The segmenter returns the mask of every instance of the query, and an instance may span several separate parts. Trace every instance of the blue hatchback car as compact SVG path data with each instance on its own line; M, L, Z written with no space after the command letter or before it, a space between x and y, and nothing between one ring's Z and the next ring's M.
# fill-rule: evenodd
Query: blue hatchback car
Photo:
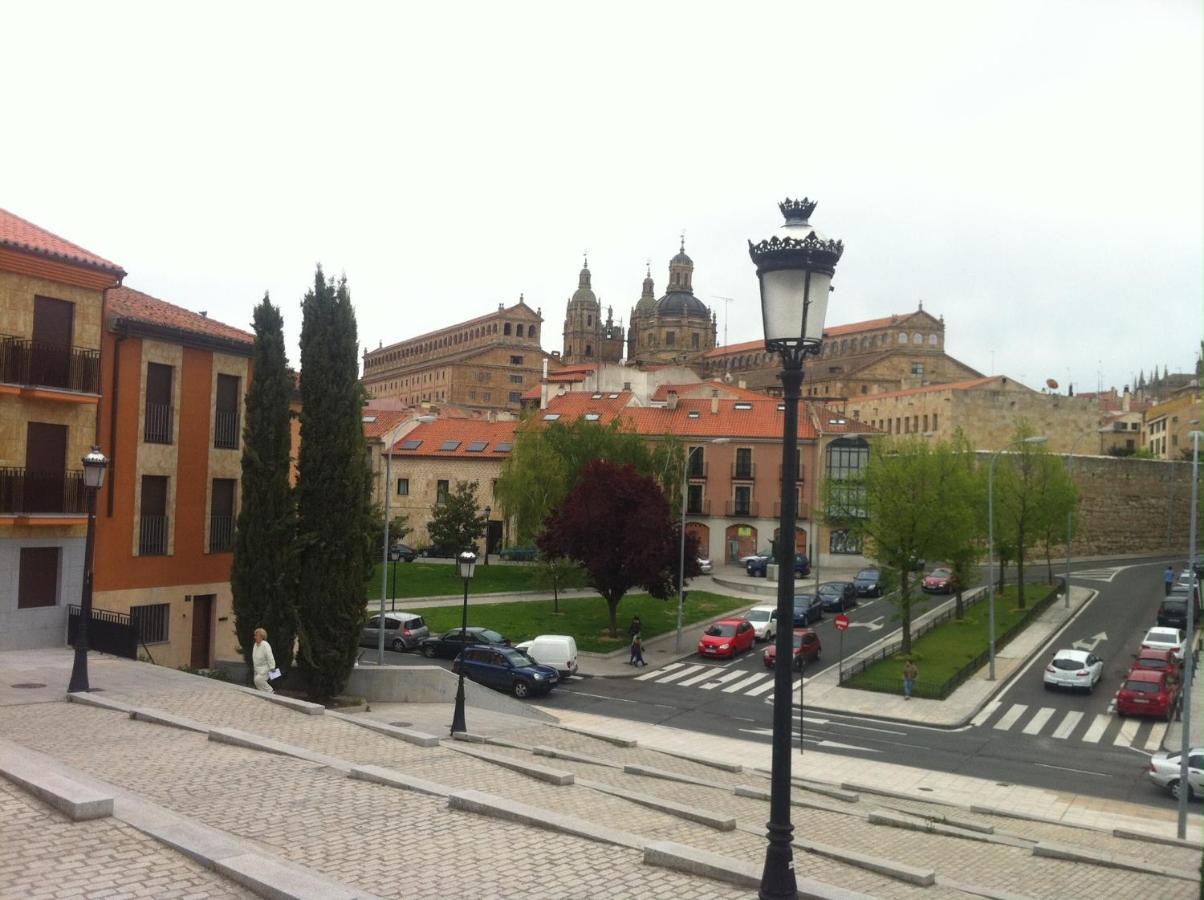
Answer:
M882 593L881 576L881 571L873 566L860 570L856 575L853 582L857 596L879 597Z
M508 647L486 646L472 646L464 649L453 662L452 670L458 673L462 666L465 677L484 685L509 692L519 699L547 694L560 678L555 668L539 664L522 652Z
M760 556L750 559L746 564L747 574L752 577L767 577L767 566L775 561L773 557L767 556ZM796 554L794 567L796 577L804 577L810 574L809 558L803 554Z
M795 594L793 601L793 627L798 628L804 627L815 621L822 620L823 616L823 598L813 593Z

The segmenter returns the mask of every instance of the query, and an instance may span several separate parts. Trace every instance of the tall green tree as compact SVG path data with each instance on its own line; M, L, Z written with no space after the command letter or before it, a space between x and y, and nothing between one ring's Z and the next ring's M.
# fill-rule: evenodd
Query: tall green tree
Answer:
M1040 499L1041 513L1039 526L1041 543L1045 551L1047 564L1047 580L1052 584L1054 580L1052 561L1052 548L1065 542L1074 532L1077 522L1078 491L1064 458L1047 453L1038 474L1037 492Z
M295 546L296 512L290 479L291 419L289 404L294 380L287 364L281 313L266 294L252 315L254 332L253 375L247 392L241 472L241 497L235 537L231 582L236 639L250 672L254 630L261 626L267 631L278 667L285 676L291 668L298 624Z
M427 528L434 549L439 556L456 556L465 550L475 550L479 538L484 534L487 521L479 509L477 495L478 486L476 482L457 481L446 496L438 499L432 508L432 516Z
M1035 436L1035 430L1028 422L1020 421L1009 444L1012 449L997 460L994 482L995 533L999 544L1010 551L1007 557L1016 562L1018 586L1018 607L1024 609L1026 602L1024 575L1028 552L1040 540L1053 512L1042 494L1043 488L1051 479L1050 469L1064 467L1062 460L1050 454L1044 443L1027 443L1027 439ZM1059 505L1064 522L1066 505ZM1004 556L1001 551L1001 572ZM1064 504L1065 497L1057 501Z
M312 288L302 300L301 366L301 443L297 473L300 633L300 663L307 677L311 696L327 699L341 692L356 658L359 634L365 612L363 594L365 572L370 570L371 509L370 500L371 479L362 427L363 390L358 378L358 342L355 316L345 278L329 281L318 267Z

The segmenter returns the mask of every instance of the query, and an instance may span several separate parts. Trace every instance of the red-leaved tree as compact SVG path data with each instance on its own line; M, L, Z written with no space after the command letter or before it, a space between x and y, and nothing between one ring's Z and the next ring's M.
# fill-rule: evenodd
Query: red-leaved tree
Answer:
M590 584L607 600L611 638L617 637L617 610L622 597L634 587L644 588L651 596L666 600L677 592L681 556L681 523L676 521L661 487L654 478L638 473L634 467L597 460L586 464L565 500L548 516L537 543L545 558L565 557L576 561L586 572ZM699 575L697 537L686 533L685 579Z

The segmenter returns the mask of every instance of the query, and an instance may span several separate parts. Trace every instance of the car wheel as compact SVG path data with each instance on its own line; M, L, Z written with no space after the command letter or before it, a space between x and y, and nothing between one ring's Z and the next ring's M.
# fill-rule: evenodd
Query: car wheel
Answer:
M1170 795L1173 798L1177 801L1179 798L1179 787L1180 783L1178 779L1173 779L1167 784L1167 788Z
M435 656L435 650L433 646L423 646L422 649L422 655L429 659L433 659Z
M526 682L520 681L513 682L513 693L516 698L522 699L527 697L530 689Z
M406 649L405 644L403 640L399 638L392 640L391 648L393 651L400 652Z

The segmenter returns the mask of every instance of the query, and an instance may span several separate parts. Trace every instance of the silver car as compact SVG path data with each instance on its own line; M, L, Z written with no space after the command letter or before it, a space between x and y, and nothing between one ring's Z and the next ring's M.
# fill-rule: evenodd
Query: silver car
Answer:
M1155 785L1167 790L1173 798L1178 799L1181 770L1181 754L1175 753L1158 752L1152 755L1147 775ZM1190 788L1189 799L1204 797L1204 786L1202 786L1202 775L1204 775L1204 748L1197 747L1189 750L1188 761L1188 777Z
M1045 688L1063 688L1083 690L1090 694L1102 676L1103 663L1101 659L1092 653L1075 649L1065 649L1057 651L1045 670L1043 678Z
M414 648L430 634L429 629L422 617L411 613L398 611L385 613L385 646L395 652ZM363 646L377 647L379 639L380 615L375 615L369 618L362 629L359 644Z
M702 557L698 558L699 569L701 574L711 574L713 571L713 563L710 558Z

